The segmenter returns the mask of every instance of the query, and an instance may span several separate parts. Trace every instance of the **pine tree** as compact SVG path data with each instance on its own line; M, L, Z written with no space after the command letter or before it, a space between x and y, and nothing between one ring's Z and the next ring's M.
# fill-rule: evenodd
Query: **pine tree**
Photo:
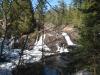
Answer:
M10 13L11 20L11 28L16 32L12 32L13 34L18 33L16 34L23 33L28 33L28 32L33 30L31 29L30 31L30 28L32 28L33 23L32 25L33 21L33 15L34 15L31 3L31 0L26 1L28 0L21 1L19 0L15 0L14 2L13 0L11 14ZM34 28L33 29L34 31Z
M93 73L93 75L100 75L96 72L100 69L97 69L97 66L99 66L98 62L100 63L100 61L98 61L99 59L100 57L99 52L100 54L99 48L100 50L100 45L99 41L100 41L99 37L100 35L99 36L100 26L100 22L99 18L100 14L99 15L100 11L100 4L99 6L100 1L98 0L92 1L94 0L83 0L85 1L80 0L83 2L79 2L81 6L78 6L79 11L81 11L83 15L83 20L81 25L80 26L79 32L80 36L79 43L81 45L79 49L79 53L78 52L78 51L75 52L79 54L78 55L79 56L75 58L77 58L80 57L81 54L81 56L80 60L81 59L85 61L85 63L81 62L80 64L82 65L83 64L85 65L82 67L89 68L90 68ZM75 54L76 56L78 54ZM76 2L78 2L77 0ZM79 64L78 62L77 64Z

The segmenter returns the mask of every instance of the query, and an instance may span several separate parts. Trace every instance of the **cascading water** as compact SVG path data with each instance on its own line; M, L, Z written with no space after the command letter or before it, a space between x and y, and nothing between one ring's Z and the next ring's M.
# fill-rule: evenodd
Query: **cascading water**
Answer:
M65 38L68 45L70 46L70 45L74 46L75 45L72 41L67 33L63 32L62 34Z
M37 39L36 42L35 41L34 46L32 50L24 50L24 55L22 56L25 63L29 63L38 62L42 57L42 49L45 51L49 51L49 53L43 53L46 55L44 56L53 55L56 53L50 53L51 49L44 43L45 37L46 39L46 34L42 35L41 35L38 41ZM0 71L0 75L5 75L5 72L4 74L4 71L7 73L9 74L7 74L6 75L11 75L10 72L10 70L7 69L11 69L16 66L12 63L13 59L15 64L16 63L17 64L19 59L19 55L20 49L17 50L11 50L9 53L8 58L9 56L12 61L9 63L10 62L2 63L1 62L0 69L1 67ZM67 44L70 45L75 45L71 40L67 33L63 32L62 33L62 34L66 40ZM56 52L59 53L68 52L68 49L63 47L60 47L57 43L56 45L57 49ZM10 44L10 47L13 45L11 44L15 41L12 40ZM15 57L17 58L12 58ZM1 70L2 68L3 70ZM8 70L9 72L7 72Z

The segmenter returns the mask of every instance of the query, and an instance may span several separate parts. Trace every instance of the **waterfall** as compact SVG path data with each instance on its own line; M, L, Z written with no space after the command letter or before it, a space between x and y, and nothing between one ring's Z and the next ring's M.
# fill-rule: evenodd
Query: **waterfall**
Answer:
M62 34L65 38L67 43L70 47L71 44L72 46L75 45L72 41L68 34L64 32Z
M65 52L69 52L67 48L61 47L59 47L58 43L57 46L57 52L61 53Z
M32 62L39 61L42 57L42 47L44 51L51 51L48 47L44 42L45 38L46 38L46 34L42 35L41 35L38 41L37 39L32 50L29 51L27 50L24 51L25 56L24 54L23 59L30 60ZM65 38L68 45L74 45L74 43L73 43L68 35L68 34L63 32L62 34ZM61 47L57 44L56 43L57 49L57 53L69 52L67 48ZM44 53L45 56L51 55L55 53Z
M39 61L42 57L42 48L45 50L51 51L50 50L44 43L44 40L46 36L46 34L42 35L41 35L38 41L37 39L32 50L28 51L29 50L25 50L24 52L26 56L23 56L24 60L25 59L31 60L29 61L32 62Z
M45 52L44 55L46 56L50 55L54 55L54 53L50 53L51 49L49 48L48 47L44 42L45 38L46 38L46 34L42 35L41 35L38 41L37 39L36 42L35 41L34 46L32 50L24 50L23 54L24 52L24 55L22 57L24 62L27 63L31 63L39 61L42 57L42 47L44 51L48 51L46 52L48 53ZM9 53L7 57L10 57L11 61L12 62L1 63L0 66L0 75L13 75L11 73L11 69L15 67L15 66L12 61L15 61L13 62L17 64L18 63L19 55L20 50L15 49L15 50L8 51L8 53ZM63 32L62 34L65 38L68 45L75 45L70 38L67 33ZM69 52L68 51L68 49L63 47L61 47L57 44L59 43L56 44L57 50L56 49L57 53ZM9 45L10 47L11 49L11 47L14 42L13 38L9 40L11 41Z
M10 42L8 46L9 46L9 47L11 50L14 43L14 37L13 37L8 41Z

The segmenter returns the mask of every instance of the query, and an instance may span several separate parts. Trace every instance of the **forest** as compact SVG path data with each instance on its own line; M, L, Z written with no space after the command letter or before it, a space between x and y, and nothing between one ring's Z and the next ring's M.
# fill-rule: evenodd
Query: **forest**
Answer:
M100 75L100 0L0 0L0 75ZM57 1L57 4L53 5L52 1ZM72 1L69 3L67 2Z

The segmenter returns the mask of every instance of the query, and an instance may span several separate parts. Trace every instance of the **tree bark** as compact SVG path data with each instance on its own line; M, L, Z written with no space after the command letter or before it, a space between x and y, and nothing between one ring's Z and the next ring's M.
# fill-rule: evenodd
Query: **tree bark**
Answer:
M7 17L4 11L3 12L3 17L4 21L3 22L3 26L5 26L5 31L3 40L1 44L0 55L0 60L2 57L4 47L4 43L6 38L7 32Z
M96 58L94 54L93 57L93 75L96 75Z

